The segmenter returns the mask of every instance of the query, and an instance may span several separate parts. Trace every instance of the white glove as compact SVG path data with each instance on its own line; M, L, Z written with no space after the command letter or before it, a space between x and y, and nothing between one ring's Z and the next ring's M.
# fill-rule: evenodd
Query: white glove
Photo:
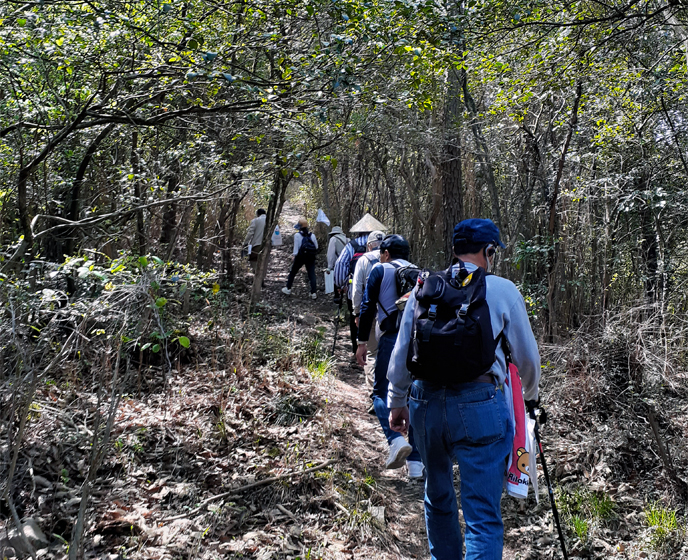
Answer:
M250 244L248 245L247 254L250 255L251 255L252 249L252 245Z

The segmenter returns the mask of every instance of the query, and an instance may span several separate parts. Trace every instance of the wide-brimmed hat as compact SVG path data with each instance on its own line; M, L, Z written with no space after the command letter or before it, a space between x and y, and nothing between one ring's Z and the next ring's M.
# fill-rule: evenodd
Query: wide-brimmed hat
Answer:
M329 236L331 236L344 233L341 227L339 226L334 226L329 233Z
M366 213L358 222L351 227L349 231L352 233L368 233L372 232L376 230L386 231L388 229L386 227L369 213Z

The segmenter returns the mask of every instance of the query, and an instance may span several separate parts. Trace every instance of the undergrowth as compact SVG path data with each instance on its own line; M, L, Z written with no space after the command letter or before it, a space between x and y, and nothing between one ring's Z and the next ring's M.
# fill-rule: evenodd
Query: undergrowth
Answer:
M657 551L667 550L680 543L683 531L677 519L677 512L665 506L658 502L652 502L646 505L644 512L647 525L651 532L650 541L650 546Z
M560 505L562 515L570 529L583 544L587 543L591 536L592 530L595 525L604 524L615 516L616 505L609 495L603 492L593 491L583 488L571 490L560 488L558 492L557 501Z

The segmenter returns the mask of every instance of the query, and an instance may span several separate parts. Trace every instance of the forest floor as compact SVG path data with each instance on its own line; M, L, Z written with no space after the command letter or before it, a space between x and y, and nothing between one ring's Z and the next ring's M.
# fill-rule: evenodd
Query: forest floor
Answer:
M422 482L409 481L405 469L383 470L387 444L375 416L368 413L370 389L351 352L347 321L341 318L334 353L330 358L338 309L322 291L322 267L318 267L318 300L309 299L305 271L298 275L291 298L280 293L288 272L296 210L288 205L281 221L286 244L273 250L262 303L252 316L233 304L223 310L202 309L191 322L192 353L185 364L178 363L167 380L139 374L139 384L120 403L112 438L112 449L101 468L89 504L85 551L86 558L136 558L161 560L177 558L334 559L401 559L429 558L425 534ZM542 393L550 408L550 422L543 427L543 441L555 480L571 558L688 558L679 496L647 439L632 436L612 405L601 402L606 390L580 378L565 382L562 371L544 359ZM81 484L86 476L90 433L88 421L98 403L95 393L65 370L40 389L17 471L16 500L21 517L31 517L42 529L51 545L39 552L45 558L63 558L80 501ZM505 558L515 560L561 558L544 481L540 472L540 501L504 497ZM680 391L665 403L678 412L661 426L665 436L685 432L687 413ZM237 282L236 301L246 304L251 274L243 270L244 279ZM675 515L659 529L648 520L655 502L658 517ZM678 435L673 446L676 466L687 464ZM558 348L544 348L547 355L571 362ZM15 544L2 530L0 547ZM210 331L207 325L210 317L224 328Z

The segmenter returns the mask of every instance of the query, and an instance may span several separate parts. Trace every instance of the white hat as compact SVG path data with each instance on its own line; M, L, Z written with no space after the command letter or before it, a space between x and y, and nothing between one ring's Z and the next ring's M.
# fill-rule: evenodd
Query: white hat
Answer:
M379 245L382 241L384 239L385 235L382 231L377 230L372 232L368 235L367 242L368 245L373 244Z

